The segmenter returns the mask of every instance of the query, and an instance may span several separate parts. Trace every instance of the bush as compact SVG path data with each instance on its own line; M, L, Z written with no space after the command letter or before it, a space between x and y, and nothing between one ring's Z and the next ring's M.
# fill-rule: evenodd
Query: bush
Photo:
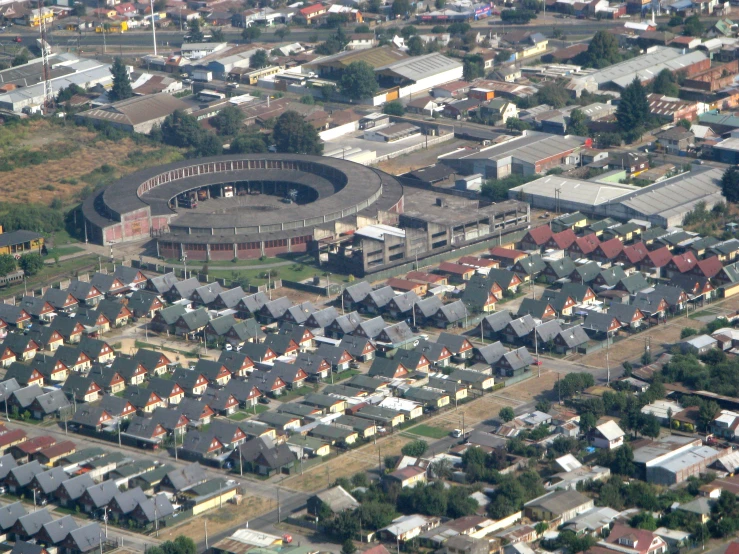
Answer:
M428 448L428 443L423 440L416 440L407 444L403 447L401 451L403 455L417 457L421 456L425 453Z

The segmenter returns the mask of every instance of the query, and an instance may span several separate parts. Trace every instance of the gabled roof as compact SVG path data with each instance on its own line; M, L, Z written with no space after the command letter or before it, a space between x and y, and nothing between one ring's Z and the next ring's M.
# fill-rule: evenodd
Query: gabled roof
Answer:
M209 323L210 319L208 311L204 308L199 308L199 309L182 314L177 321L183 323L189 331L194 331L203 328Z
M493 332L499 332L503 330L513 319L509 310L502 310L489 315L488 315L483 318L483 321L490 327Z
M635 264L640 262L648 255L649 251L646 247L643 242L638 242L634 244L624 247L623 252L624 256L628 259L630 263Z
M547 225L543 225L538 227L533 228L528 231L522 240L523 241L528 239L538 246L542 246L552 237L552 233L551 228Z
M620 280L616 287L618 289L634 294L643 290L649 287L649 283L641 272L635 272L630 275Z
M180 281L173 272L148 278L148 287L154 289L159 294L163 294L169 291L176 282Z
M476 352L488 365L494 365L508 350L500 341L477 348Z
M207 475L201 466L197 463L193 463L183 468L172 470L167 475L167 479L172 486L176 491L180 491L206 481L207 479Z
M560 279L569 276L575 269L574 261L568 256L563 256L562 258L554 260L548 260L545 262L555 276Z
M372 292L372 288L369 283L365 281L361 281L350 286L344 289L344 294L346 294L351 301L355 303L361 302Z
M577 325L563 330L558 335L568 348L575 348L590 341L588 337L581 325Z
M536 300L528 297L523 299L519 307L517 314L520 317L528 314L533 317L539 319L544 318L548 309L555 310L547 300Z

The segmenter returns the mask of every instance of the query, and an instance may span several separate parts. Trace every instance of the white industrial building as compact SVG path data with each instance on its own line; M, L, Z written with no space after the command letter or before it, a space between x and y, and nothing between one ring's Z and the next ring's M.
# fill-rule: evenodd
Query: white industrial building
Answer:
M418 92L426 91L435 86L462 79L463 75L463 64L458 61L438 53L433 53L421 56L409 57L378 68L375 71L381 82L385 81L399 87L399 97L403 98Z
M621 220L642 219L663 227L681 225L685 216L700 202L704 202L708 210L722 200L720 184L724 169L716 168L696 168L690 172L641 188L629 185L579 180L549 175L509 190L509 199L524 199L534 208L563 212L578 211L591 216L610 217Z

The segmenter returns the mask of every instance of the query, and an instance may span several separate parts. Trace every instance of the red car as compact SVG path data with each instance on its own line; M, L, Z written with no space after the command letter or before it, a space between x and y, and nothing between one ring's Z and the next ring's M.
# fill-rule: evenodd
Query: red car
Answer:
M12 40L16 43L21 43L22 41L21 37L19 36L14 36L16 37Z
M540 360L536 360L533 365L540 366L542 365L542 362Z

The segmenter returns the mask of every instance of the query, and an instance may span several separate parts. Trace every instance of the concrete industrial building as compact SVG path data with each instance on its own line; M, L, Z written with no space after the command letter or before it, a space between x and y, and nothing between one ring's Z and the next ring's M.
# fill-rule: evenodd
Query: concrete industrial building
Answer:
M592 140L575 136L561 136L536 132L527 132L524 135L502 143L475 150L464 148L439 157L439 162L451 167L457 172L464 175L481 174L488 179L505 177L511 174L521 174L527 176L542 173L553 167L563 165L578 165L580 160L580 150L584 147L592 147Z
M708 209L722 200L720 183L724 170L716 168L695 168L691 171L642 188L616 183L604 183L566 178L558 176L546 176L509 190L509 198L521 199L522 195L535 208L560 212L581 212L590 216L609 217L621 220L642 219L663 227L681 225L685 215L700 202L705 202Z
M160 125L167 116L178 110L186 112L190 110L190 106L178 98L166 93L150 95L137 96L98 108L94 108L80 113L74 116L78 119L98 125L105 123L125 131L148 134L155 125Z

